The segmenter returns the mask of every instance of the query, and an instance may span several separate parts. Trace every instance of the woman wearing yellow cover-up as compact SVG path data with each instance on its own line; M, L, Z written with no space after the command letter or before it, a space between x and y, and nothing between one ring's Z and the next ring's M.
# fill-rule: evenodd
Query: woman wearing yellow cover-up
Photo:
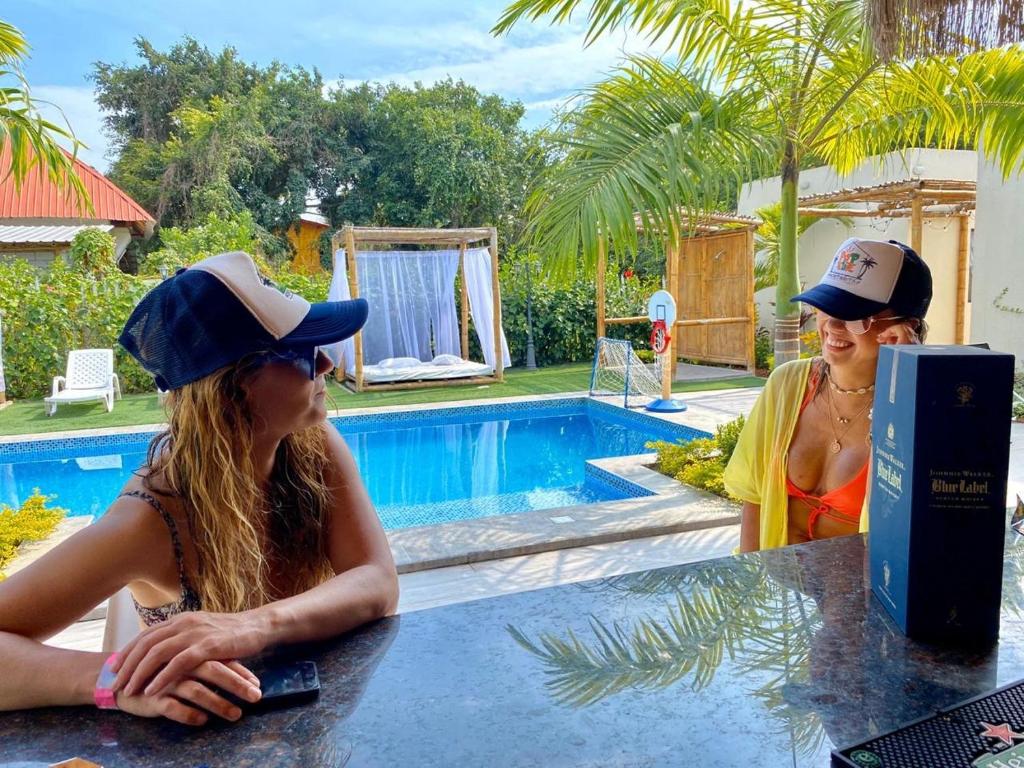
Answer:
M867 530L866 498L870 453L870 410L880 344L919 343L926 331L923 319L932 297L931 271L912 249L895 241L884 242L852 238L841 244L819 284L793 299L815 307L817 329L822 342L822 357L792 361L774 370L745 425L724 476L726 488L743 502L740 551L754 551Z

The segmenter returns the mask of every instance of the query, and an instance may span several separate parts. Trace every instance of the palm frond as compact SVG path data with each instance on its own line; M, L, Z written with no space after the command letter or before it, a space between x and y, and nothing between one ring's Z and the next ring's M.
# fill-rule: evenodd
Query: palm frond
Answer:
M635 622L632 628L618 622L607 624L591 616L590 627L592 635L588 644L570 629L563 636L542 632L535 642L515 627L506 627L517 643L543 663L549 692L562 705L583 708L624 690L659 690L688 677L693 691L709 686L726 656L744 673L757 670L762 672L785 671L769 685L782 685L807 664L811 637L820 624L820 617L810 598L793 593L759 566L740 575L741 583L700 587L695 584L688 590L678 590L661 618L648 616Z
M998 157L1002 173L1009 175L1024 162L1024 47L1014 46L1008 48L969 55L959 59L947 58L922 59L907 63L897 62L875 69L844 102L843 108L830 115L821 114L823 121L820 133L808 137L808 149L819 155L841 173L848 172L867 157L914 145L954 148L965 146L978 146L991 156ZM822 83L818 93L822 103L827 103L838 84Z
M32 170L47 176L52 183L63 189L80 204L83 213L92 211L92 204L83 182L74 171L74 156L81 144L74 135L69 124L59 125L44 118L39 112L39 105L43 103L33 98L20 66L21 60L28 52L28 45L21 33L10 24L0 21L0 124L0 148L7 147L10 151L10 168L0 168L0 180L12 177L17 190ZM72 146L72 155L65 153L58 143L58 138L68 139Z
M682 233L688 229L692 212L708 208L742 181L774 165L775 145L757 120L759 95L755 88L718 96L707 73L691 72L655 59L637 56L607 81L589 90L587 103L570 118L573 130L566 142L565 159L542 176L527 205L535 245L557 266L575 265L581 247L587 264L594 263L599 236L613 242L617 250L634 251L637 246L636 215L647 232Z

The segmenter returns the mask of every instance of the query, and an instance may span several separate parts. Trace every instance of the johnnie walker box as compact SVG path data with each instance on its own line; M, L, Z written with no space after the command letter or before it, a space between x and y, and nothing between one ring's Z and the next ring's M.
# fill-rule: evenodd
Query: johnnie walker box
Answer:
M998 637L1004 538L1007 518L1006 498L1014 356L969 346L884 345L880 349L872 417L873 474L869 510L869 553L872 590L903 632L916 640L985 645Z

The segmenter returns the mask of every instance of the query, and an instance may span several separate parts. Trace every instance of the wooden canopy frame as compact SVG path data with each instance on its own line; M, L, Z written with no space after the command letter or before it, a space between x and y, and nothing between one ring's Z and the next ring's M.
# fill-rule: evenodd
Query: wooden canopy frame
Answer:
M682 306L681 298L678 294L680 259L683 241L746 232L751 254L753 247L753 233L762 223L759 219L736 214L714 213L704 213L689 222L688 232L673 240L667 237L665 242L666 258L665 284L677 305ZM743 305L747 307L746 315L740 316L699 318L693 319L677 318L673 328L725 325L747 324L746 345L749 349L747 367L752 371L754 367L754 321L755 313L752 275ZM603 238L598 241L597 275L596 282L597 338L605 336L607 326L649 323L647 315L624 317L606 317L606 292L605 275L607 266L606 247ZM671 340L668 352L670 360L675 361L677 357L677 334L674 329L670 329ZM638 214L635 218L638 233L644 233L642 218Z
M493 309L493 327L495 351L494 375L423 381L368 383L364 380L362 332L357 333L354 338L355 374L352 386L357 393L367 390L400 390L453 385L499 383L503 381L502 326L501 300L498 270L497 229L493 227L450 229L357 227L349 225L332 236L332 252L336 253L343 246L345 250L347 275L352 299L359 296L358 276L355 259L358 245L374 244L383 245L413 245L458 246L461 289L459 297L460 315L461 355L464 360L469 358L469 304L465 276L465 252L468 245L487 241L490 254ZM344 363L340 369L340 378L347 379Z
M910 218L910 246L921 256L924 219L956 217L960 223L957 265L957 288L955 342L959 344L965 343L966 313L968 288L970 219L976 207L976 182L960 180L924 179L911 179L870 186L864 186L822 194L803 196L798 199L798 215L805 216L847 218ZM841 207L842 204L863 204L862 208ZM826 205L835 205L840 207L821 207Z

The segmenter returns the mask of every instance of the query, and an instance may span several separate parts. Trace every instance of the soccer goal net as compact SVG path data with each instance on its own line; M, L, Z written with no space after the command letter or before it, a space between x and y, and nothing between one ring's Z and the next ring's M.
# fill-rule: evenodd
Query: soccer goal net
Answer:
M658 399L661 395L661 356L656 357L657 362L650 364L643 363L637 355L629 341L602 337L598 339L593 364L589 396L623 396L623 407L641 406L651 399Z

